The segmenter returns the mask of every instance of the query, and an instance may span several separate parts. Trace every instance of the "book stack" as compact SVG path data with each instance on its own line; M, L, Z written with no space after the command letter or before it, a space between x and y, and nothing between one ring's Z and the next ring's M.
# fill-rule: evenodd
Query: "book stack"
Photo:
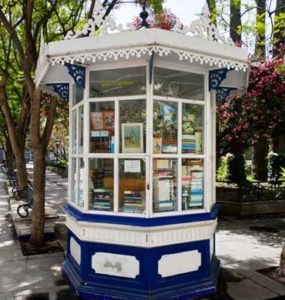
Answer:
M185 153L196 153L196 139L195 135L182 135L182 152Z
M182 177L182 209L185 210L189 208L189 205L191 197L190 193L191 191L191 177L187 176L183 176L185 177Z
M154 211L156 212L173 211L175 208L176 193L175 190L176 189L175 184L175 180L174 171L169 166L169 160L162 160L158 159L156 162L156 173L153 180L153 185L154 207Z
M144 193L141 191L124 191L124 205L123 210L124 212L135 213L142 213L144 209Z
M203 176L204 176L202 171L192 171L191 174L192 179L191 182L191 191L189 207L202 207L203 205Z
M112 210L112 190L108 189L100 188L102 189L95 189L94 188L92 197L93 203L93 209L98 210L108 211Z
M113 153L114 151L113 147L112 149L113 144L113 140L108 131L103 130L100 130L96 131L91 131L91 137L92 147L91 151L97 153Z

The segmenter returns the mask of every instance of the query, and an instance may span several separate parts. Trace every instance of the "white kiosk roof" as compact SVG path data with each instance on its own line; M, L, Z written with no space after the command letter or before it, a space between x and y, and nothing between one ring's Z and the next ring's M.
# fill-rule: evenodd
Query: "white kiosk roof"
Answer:
M136 59L155 54L160 57L168 56L168 60L178 60L183 61L209 69L225 68L239 71L246 72L248 68L248 57L247 50L239 47L218 42L208 33L207 39L191 36L178 32L169 31L155 28L106 34L84 37L78 37L78 34L74 35L75 38L50 43L46 45L42 42L35 81L38 86L43 79L49 67L58 64L64 65L66 63L88 65L90 64L122 60L131 58ZM195 24L199 33L203 30L207 32L214 30L209 24L205 27L206 18ZM84 32L88 30L96 34L94 28L98 22L89 20ZM188 27L193 33L193 28ZM94 13L98 19L98 14ZM68 38L72 38L71 33Z

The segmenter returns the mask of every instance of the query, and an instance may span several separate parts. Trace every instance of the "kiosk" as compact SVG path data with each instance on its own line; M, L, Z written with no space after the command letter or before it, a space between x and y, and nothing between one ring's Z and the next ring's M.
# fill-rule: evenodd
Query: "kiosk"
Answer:
M205 8L201 18L188 27L177 24L171 31L154 28L143 28L139 30L127 30L121 26L116 27L110 18L103 19L104 9L97 0L93 16L80 33L69 33L65 40L42 45L35 81L39 87L51 90L70 102L69 190L67 210L68 243L67 254L63 267L63 273L77 294L88 299L124 299L133 300L154 299L158 300L175 299L189 299L215 292L219 263L215 255L215 233L218 209L215 202L215 102L244 88L247 82L247 51L226 43L209 22L209 12ZM141 15L143 24L148 14L144 11Z

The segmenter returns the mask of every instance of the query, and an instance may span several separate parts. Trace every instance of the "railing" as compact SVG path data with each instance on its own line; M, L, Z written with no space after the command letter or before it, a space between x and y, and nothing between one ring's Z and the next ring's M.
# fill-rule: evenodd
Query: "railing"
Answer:
M247 182L239 184L233 184L227 185L224 181L221 186L218 181L217 190L217 200L220 201L250 202L269 201L285 201L285 181L271 182L261 182L256 181L252 182Z

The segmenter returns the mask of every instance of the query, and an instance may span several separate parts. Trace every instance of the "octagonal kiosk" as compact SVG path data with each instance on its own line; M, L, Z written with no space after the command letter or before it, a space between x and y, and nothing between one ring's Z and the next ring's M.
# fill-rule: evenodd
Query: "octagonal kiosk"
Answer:
M91 32L90 36L82 38L80 33L69 35L70 39L42 45L36 76L36 84L42 88L47 87L70 101L69 187L66 224L68 228L67 254L63 267L63 273L77 294L90 299L127 299L131 300L148 299L187 299L215 292L219 263L215 255L215 233L218 209L215 203L215 101L245 87L247 76L247 52L243 49L221 43L212 26L204 22L208 17L196 22L198 33L215 32L214 37L194 37L196 32L192 26L189 34L158 29L146 29L111 33L103 30L110 22L100 23L101 33L93 35L99 7L93 16L95 21L90 21L83 32Z

